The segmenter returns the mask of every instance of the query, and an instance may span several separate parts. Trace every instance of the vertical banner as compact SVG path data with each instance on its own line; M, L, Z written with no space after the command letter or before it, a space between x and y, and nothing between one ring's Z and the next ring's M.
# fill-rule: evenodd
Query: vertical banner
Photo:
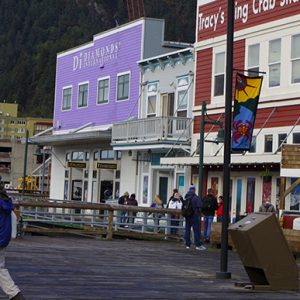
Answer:
M236 79L235 95L234 106L233 123L232 130L232 138L231 143L232 151L245 151L250 150L254 125L256 117L256 113L261 89L263 77L262 76L254 77L248 77L238 73L237 72Z

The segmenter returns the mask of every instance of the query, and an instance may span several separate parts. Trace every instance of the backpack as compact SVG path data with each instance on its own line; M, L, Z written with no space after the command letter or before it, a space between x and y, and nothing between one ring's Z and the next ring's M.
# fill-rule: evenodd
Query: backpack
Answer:
M209 197L205 197L203 200L202 209L206 211L211 209L212 207L212 199Z
M194 210L192 202L192 199L191 198L187 198L187 199L183 201L181 210L182 216L186 217L190 217L194 215Z

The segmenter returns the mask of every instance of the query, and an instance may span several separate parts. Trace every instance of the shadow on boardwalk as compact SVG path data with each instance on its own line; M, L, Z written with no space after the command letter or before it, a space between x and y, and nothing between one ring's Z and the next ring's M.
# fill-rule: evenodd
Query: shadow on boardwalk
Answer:
M270 292L254 291L235 287L234 282L240 281L247 282L247 276L237 254L229 251L229 270L232 274L232 280L215 280L215 274L219 269L219 263L220 251L212 248L206 251L186 250L181 243L167 242L153 242L126 240L115 240L111 241L79 238L55 238L26 236L20 239L14 240L7 249L7 266L16 282L23 291L27 300L65 299L69 300L84 299L213 299L300 299L299 293L293 292ZM0 292L0 299L6 299L2 292Z

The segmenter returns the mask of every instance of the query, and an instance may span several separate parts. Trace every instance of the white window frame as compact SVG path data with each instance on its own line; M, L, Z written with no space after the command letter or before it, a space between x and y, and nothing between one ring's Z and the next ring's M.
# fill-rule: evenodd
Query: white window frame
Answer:
M97 84L97 92L96 105L105 105L109 103L110 91L110 76L105 76L107 77L102 77L98 79ZM101 81L105 81L103 80L108 80L108 88L107 101L103 102L99 102L99 85Z
M270 101L297 98L299 97L300 89L300 83L296 83L292 84L292 73L291 50L292 36L300 34L299 27L286 24L286 26L282 26L272 30L272 33L268 30L261 30L259 35L250 33L248 38L245 41L245 70L248 65L248 46L253 44L260 43L260 71L266 71L266 74L263 74L264 78L261 91L260 99L260 103ZM269 88L268 81L269 83L268 64L268 57L269 41L281 38L281 67L280 86Z
M80 109L84 109L88 107L89 97L89 81L84 81L86 82L82 82L78 83L77 98L77 108ZM79 92L80 86L85 85L87 84L88 85L87 94L87 102L85 106L79 106Z
M300 33L297 34L291 34L290 41L290 48L291 46L290 55L290 77L291 75L290 81L291 85L298 85L300 84L300 80L299 82L292 82L292 74L293 66L293 62L298 61L300 61L300 54L298 57L294 58L292 58L292 43L293 37L298 36L299 36L300 39Z
M130 71L126 71L126 72L119 73L117 74L116 87L116 102L120 102L129 100L130 96L130 91L131 77L131 73ZM118 87L119 77L123 76L125 75L129 75L128 92L128 97L123 99L118 99Z
M176 110L177 112L186 111L186 115L188 116L189 98L189 92L190 80L190 76L188 75L182 75L184 76L177 77L177 81L176 98ZM180 92L184 92L185 93L186 101L186 107L184 108L180 108L179 98L179 94ZM187 83L188 84L182 85L180 86L179 84L182 79L186 79Z
M256 43L258 42L251 44L250 43L247 47L247 70L254 69L258 69L257 71L261 70L260 69L261 63L261 47L260 43ZM255 47L253 46L257 46L259 47L258 58L258 64L250 65L249 64L249 57L250 47ZM252 71L248 72L248 75L252 75L252 77L259 76L259 73L251 72Z
M146 100L147 98L146 107L146 116L147 118L151 117L155 117L157 116L158 100L158 81L154 81L156 82L149 82L147 85L147 95ZM155 102L155 109L154 113L149 114L148 109L149 97L154 97L154 95L156 99ZM156 90L152 91L149 91L149 87L156 85Z
M61 109L62 112L68 111L72 109L72 104L73 90L73 86L71 85L67 86L64 86L62 89L62 94ZM64 90L66 90L67 89L71 89L70 107L65 109L64 106Z
M212 79L211 98L213 103L218 104L223 104L224 102L225 93L226 85L226 78L225 74L226 62L226 44L224 44L224 45L216 47L214 47L213 52L212 74ZM223 73L215 73L216 63L216 55L220 54L223 53L224 53L224 80L223 95L214 96L215 86L215 77L216 75L220 75Z
M281 60L282 54L281 56L282 43L282 39L280 38L276 39L270 39L268 43L269 48L268 51L268 72L269 76L268 81L268 87L271 88L277 88L281 86ZM280 42L280 51L279 60L270 62L270 46L271 42L274 42L279 40ZM270 70L273 65L279 65L279 84L274 86L270 85L270 76L271 72Z

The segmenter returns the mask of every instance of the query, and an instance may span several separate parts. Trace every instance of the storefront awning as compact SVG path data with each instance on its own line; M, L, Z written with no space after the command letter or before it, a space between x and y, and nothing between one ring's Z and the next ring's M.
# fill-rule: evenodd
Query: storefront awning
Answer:
M103 141L110 142L111 140L111 128L110 128L103 130L88 131L80 132L72 132L60 134L55 134L36 136L30 138L30 142L36 143L44 145L52 145L50 146L57 145L76 144L89 143Z
M248 154L244 155L240 154L235 154L231 155L231 164L262 164L281 163L281 153L277 154L268 154L264 155L264 154L260 155L256 154ZM165 157L160 159L160 165L179 165L188 166L199 165L199 156L195 156L193 157ZM223 156L204 156L204 165L223 165L223 160L224 160Z

